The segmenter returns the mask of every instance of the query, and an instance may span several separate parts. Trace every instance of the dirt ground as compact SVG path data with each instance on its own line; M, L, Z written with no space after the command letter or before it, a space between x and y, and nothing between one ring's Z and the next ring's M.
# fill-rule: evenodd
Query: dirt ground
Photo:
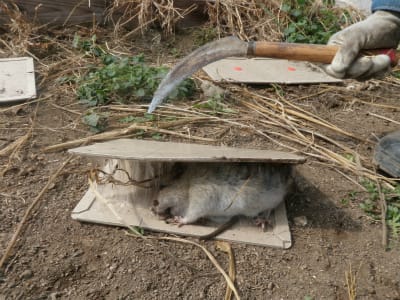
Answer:
M225 281L201 250L193 246L171 242L137 239L126 236L125 231L119 228L80 223L71 219L71 211L88 189L87 172L92 165L87 159L75 157L65 168L45 193L30 216L0 275L0 299L223 299L225 292ZM355 280L354 287L358 299L400 299L400 249L397 241L391 241L392 248L386 252L382 246L382 226L360 209L359 205L369 194L361 192L348 203L342 201L350 192L361 191L359 187L332 168L309 157L306 163L298 167L297 190L286 202L293 244L288 250L233 244L237 270L236 285L243 299L349 299L345 273L350 273ZM56 93L58 87L47 87L39 91L40 97L51 95L41 102L16 107L4 106L0 108L0 150L32 130L32 135L12 159L9 155L0 157L2 170L8 167L0 182L0 254L4 253L7 245L26 211L55 172L70 155L65 151L43 153L44 147L94 134L81 122L80 114L87 109L78 103L72 90ZM350 81L340 85L347 101L330 91L303 100L293 99L295 104L362 138L372 138L399 128L395 123L374 117L370 112L400 121L398 109L369 105L375 103L399 107L400 85L386 81L376 81L365 85ZM225 132L215 145L269 149L278 148L268 140L252 133L247 128L235 128ZM372 159L373 146L354 139L336 136L349 147ZM310 95L322 89L319 85L311 86L282 86L287 95ZM216 250L213 241L204 243L226 270L228 265L227 255ZM191 128L198 136L213 137L213 124L205 124L201 129ZM307 224L295 223L296 217L306 217ZM163 140L188 141L163 135ZM350 100L359 99L366 103Z

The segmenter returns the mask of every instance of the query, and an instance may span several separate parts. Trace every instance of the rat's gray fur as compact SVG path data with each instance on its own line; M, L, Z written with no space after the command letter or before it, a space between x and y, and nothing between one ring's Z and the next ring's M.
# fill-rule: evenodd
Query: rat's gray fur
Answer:
M179 224L188 224L196 222L199 218L207 218L218 221L225 221L236 215L241 215L249 217L256 217L259 213L272 210L284 200L292 181L292 166L287 164L247 163L191 163L184 165L179 165L183 170L178 178L160 190L154 211L159 214L165 213L169 209L172 216L176 217Z

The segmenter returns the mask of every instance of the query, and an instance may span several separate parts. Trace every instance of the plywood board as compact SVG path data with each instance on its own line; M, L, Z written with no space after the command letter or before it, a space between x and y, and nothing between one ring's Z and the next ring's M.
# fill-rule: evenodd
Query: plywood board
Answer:
M262 162L281 163L296 164L305 162L305 157L290 153L277 151L249 149L221 147L205 145L182 143L164 142L143 140L127 139L120 139L72 149L68 151L72 153L92 157L142 160L151 161L156 161L193 162Z
M76 0L6 0L5 2L11 10L14 3L22 13L28 20L38 22L42 24L61 25L66 25L86 23L92 23L95 17L96 23L103 21L105 10L107 6L107 0L92 0L88 1ZM2 25L10 23L10 15L0 9L0 25Z
M150 208L139 205L133 205L136 199L129 199L127 187L120 186L117 194L120 198L116 197L108 198L109 202L122 220L128 220L129 224L153 231L161 232L179 235L198 237L209 233L215 230L217 226L214 224L190 225L186 225L179 227L173 224L167 224L165 221L161 220L151 212ZM234 225L219 236L215 239L258 245L274 247L286 249L291 247L291 238L286 213L285 205L283 202L274 212L271 216L273 227L264 232L248 219L242 218ZM87 192L72 212L72 218L79 221L118 226L124 226L121 222L101 200L97 199L94 193L90 189Z
M35 98L36 96L36 91L34 69L33 59L29 57L22 57L18 58L12 58L0 59L0 104Z
M325 74L319 67L307 62L297 62L280 59L258 58L226 58L208 65L202 69L214 80L219 81L259 84L271 83L292 84L327 83L341 82L342 81Z

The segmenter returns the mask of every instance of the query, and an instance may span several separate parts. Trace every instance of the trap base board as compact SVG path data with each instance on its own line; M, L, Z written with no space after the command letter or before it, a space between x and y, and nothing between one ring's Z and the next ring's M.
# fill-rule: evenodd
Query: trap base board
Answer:
M257 58L240 58L233 57L231 58L223 59L207 65L203 69L213 80L218 81L234 82L254 84L276 83L281 84L301 84L324 83L337 83L342 81L332 77L323 72L320 68L310 63L306 62L291 61L283 59Z
M273 228L269 228L264 232L250 220L246 218L242 218L235 224L217 237L214 239L264 246L287 249L292 245L290 233L284 201L274 212L271 216ZM109 203L123 220L129 220L131 226L138 226L148 230L179 235L197 237L207 234L213 231L218 227L214 224L192 225L186 225L179 227L173 224L168 224L153 214L149 208L137 206L133 206L130 201L115 199ZM75 220L86 222L117 226L124 226L101 200L96 199L95 194L89 189L72 212L71 216Z

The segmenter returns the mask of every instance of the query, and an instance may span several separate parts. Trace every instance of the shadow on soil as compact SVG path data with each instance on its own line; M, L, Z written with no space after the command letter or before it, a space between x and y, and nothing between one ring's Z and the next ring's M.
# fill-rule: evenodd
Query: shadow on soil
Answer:
M297 174L295 184L294 193L286 199L286 203L287 207L289 220L293 221L295 217L305 216L308 224L304 226L325 229L332 229L339 233L345 231L361 231L361 223L356 220L343 209L330 200L328 196L322 192L305 178L301 174Z

